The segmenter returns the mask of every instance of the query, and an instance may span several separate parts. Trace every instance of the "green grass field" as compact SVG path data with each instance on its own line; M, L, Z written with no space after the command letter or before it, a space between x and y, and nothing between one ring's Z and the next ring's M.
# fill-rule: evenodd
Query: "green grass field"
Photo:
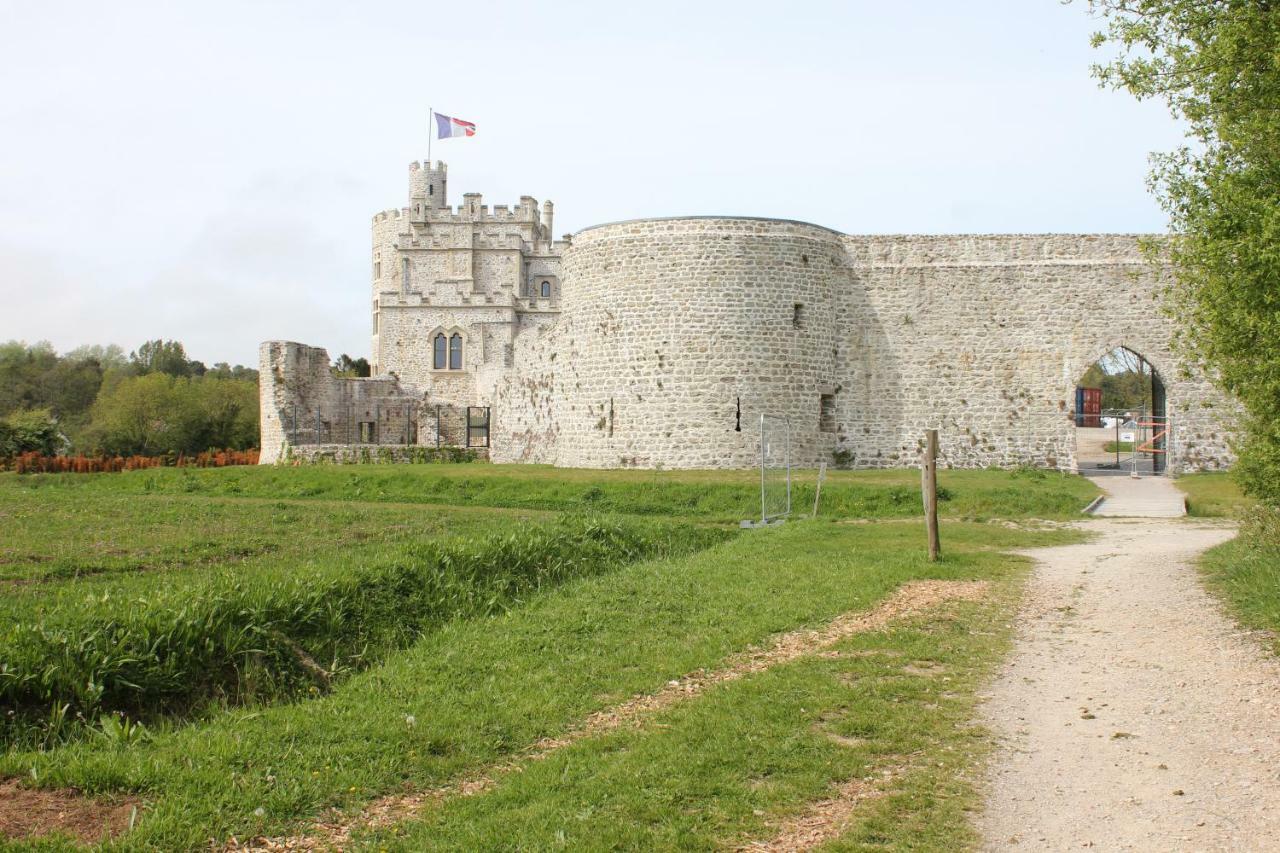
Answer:
M1254 505L1254 501L1244 495L1229 472L1214 472L1180 476L1174 482L1187 496L1188 515L1200 517L1238 517L1245 511Z
M225 469L155 469L122 473L107 483L92 479L94 474L33 478L16 487L59 495L90 489L94 496L173 496L354 501L558 511L587 511L666 516L732 523L759 515L758 472L650 471L626 470L588 471L524 465L442 464L438 465L321 466L302 468L259 466ZM1072 517L1096 492L1083 478L1042 471L945 470L940 472L940 513L952 518ZM920 491L918 470L830 471L824 485L820 514L827 517L905 518L919 514ZM793 485L795 507L812 509L816 471L798 471Z
M1076 533L979 520L1074 517L1095 492L1087 480L1029 472L943 472L943 562L924 560L917 472L836 472L824 488L820 518L742 532L732 522L751 515L759 493L751 473L599 472L460 465L134 472L102 475L0 476L0 606L0 694L10 710L0 776L106 799L130 793L142 801L133 829L107 846L123 849L188 849L228 838L298 833L332 813L352 815L383 794L431 789L517 760L539 740L571 731L591 714L802 627L820 627L839 614L868 609L913 578L982 579L993 584L988 598L843 640L837 656L808 656L722 686L623 731L581 740L476 796L446 801L380 832L356 835L355 847L416 849L529 847L714 847L754 840L852 777L893 771L884 796L868 802L845 832L847 843L945 849L969 834L964 810L974 805L971 775L987 745L971 722L976 689L1008 642L1008 619L1026 564L1007 550L1070 539ZM12 842L19 850L58 842Z

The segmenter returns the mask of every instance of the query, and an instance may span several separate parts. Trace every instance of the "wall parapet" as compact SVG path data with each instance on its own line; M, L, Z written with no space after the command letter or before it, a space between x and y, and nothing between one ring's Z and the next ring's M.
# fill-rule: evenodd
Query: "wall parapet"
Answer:
M1159 234L1032 234L1008 235L980 234L954 234L950 235L843 235L850 261L856 266L879 267L959 266L1010 266L1048 264L1144 264L1149 262L1141 247L1145 241L1161 239Z

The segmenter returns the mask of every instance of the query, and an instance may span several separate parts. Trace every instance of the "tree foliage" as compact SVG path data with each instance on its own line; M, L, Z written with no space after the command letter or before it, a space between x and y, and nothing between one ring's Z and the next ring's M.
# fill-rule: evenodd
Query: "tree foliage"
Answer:
M365 357L353 358L343 352L332 366L332 372L338 377L369 377L371 373L371 365Z
M187 358L183 344L177 341L168 341L157 339L145 342L135 351L130 354L130 364L135 374L142 375L157 372L173 376L190 376L196 373L194 369L199 362L193 362ZM204 367L201 363L199 373L204 373Z
M231 379L176 377L160 371L141 376L127 377L103 392L93 406L87 443L95 449L117 455L193 454L210 448L245 449L256 446L258 435L258 404L256 384Z
M1105 30L1094 37L1096 46L1111 45L1118 55L1094 69L1103 84L1127 90L1140 99L1160 98L1187 124L1187 145L1154 157L1152 184L1171 221L1167 251L1178 284L1170 290L1170 307L1183 322L1178 345L1242 403L1246 415L1236 440L1239 461L1236 471L1247 491L1271 503L1280 503L1280 4L1271 0L1091 0L1089 7L1105 19Z
M119 346L82 346L60 356L49 342L28 343L15 341L0 344L0 457L33 450L48 454L73 448L82 452L106 452L123 454L194 453L211 449L246 449L257 445L257 370L221 362L208 369L200 362L189 359L180 341L149 340L127 357ZM35 428L38 423L50 427L54 441Z
M1090 366L1077 384L1082 387L1102 390L1101 409L1106 410L1152 410L1153 403L1152 394L1153 368L1143 357L1125 347L1118 347Z
M51 455L64 448L67 441L59 430L57 421L48 409L39 410L19 410L0 420L0 458L12 456L33 451L47 455Z

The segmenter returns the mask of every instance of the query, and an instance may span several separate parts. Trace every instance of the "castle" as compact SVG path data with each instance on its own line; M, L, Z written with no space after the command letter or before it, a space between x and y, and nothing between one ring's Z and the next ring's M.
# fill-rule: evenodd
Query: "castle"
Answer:
M515 206L488 206L473 192L451 208L445 163L411 163L407 207L381 212L372 219L371 378L335 377L326 350L291 342L269 341L261 349L262 460L269 464L291 455L354 458L376 448L379 458L401 458L419 446L483 445L494 462L537 462L580 467L743 468L757 463L761 413L787 417L794 465L838 459L857 468L914 465L923 429L940 428L944 464L967 467L1025 465L1072 470L1074 385L1090 364L1119 345L1142 354L1164 380L1161 404L1171 421L1166 457L1169 471L1213 469L1230 464L1226 431L1233 405L1172 352L1173 323L1158 307L1164 272L1142 257L1139 235L1032 235L860 236L798 221L726 216L634 220L593 226L559 240L553 237L553 204L523 196Z

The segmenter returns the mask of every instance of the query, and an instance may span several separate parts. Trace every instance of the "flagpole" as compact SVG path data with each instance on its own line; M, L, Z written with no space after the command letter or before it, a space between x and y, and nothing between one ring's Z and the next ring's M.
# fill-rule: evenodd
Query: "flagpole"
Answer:
M433 108L429 106L428 111L428 149L427 168L431 169L431 145L434 128L434 115Z

